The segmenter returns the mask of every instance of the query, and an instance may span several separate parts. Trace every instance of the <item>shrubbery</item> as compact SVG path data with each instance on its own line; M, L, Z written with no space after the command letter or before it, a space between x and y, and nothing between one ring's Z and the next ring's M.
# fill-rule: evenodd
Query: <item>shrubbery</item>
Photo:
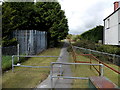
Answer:
M8 56L3 55L2 58L2 70L3 72L8 70L12 68L12 56L6 55ZM19 62L17 57L14 57L14 64L21 63L26 61L30 58L28 57L20 57L20 58Z
M98 43L99 40L103 40L103 26L99 25L101 26L96 26L96 27L85 32L81 34L81 37L86 40L90 40L90 41Z
M76 43L72 44L79 47L81 47L85 48L99 51L108 53L120 55L120 47L116 46L108 45L97 44L88 40L79 40L81 41L77 41Z
M74 45L80 47L86 48L89 49L94 49L95 51L95 43L87 40L80 40L73 44Z
M96 50L109 53L113 54L117 54L120 55L120 48L116 46L106 45L98 45L96 49Z
M2 45L3 47L12 46L16 46L17 44L17 40L14 38L13 38L9 40L2 40Z

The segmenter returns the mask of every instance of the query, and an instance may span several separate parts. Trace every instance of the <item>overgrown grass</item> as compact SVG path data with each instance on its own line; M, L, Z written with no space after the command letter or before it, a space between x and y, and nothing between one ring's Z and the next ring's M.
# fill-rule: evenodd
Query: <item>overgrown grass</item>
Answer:
M80 77L86 77L99 76L98 72L92 67L90 70L90 66L82 65L77 65L76 68L74 64L73 66L71 66L73 74L73 76ZM106 67L104 67L104 76L106 77L114 83L119 86L120 86L119 79L120 81L120 76L115 72ZM88 80L83 80L75 79L72 86L74 88L88 88ZM85 61L89 62L90 61L89 57L81 56L77 56L77 59L75 60L80 61ZM119 69L119 67L115 65L111 64L106 64L117 70ZM98 64L98 62L93 60L92 59L92 63L97 64ZM71 57L71 61L73 62L72 55ZM96 66L97 69L100 69L98 68L100 67Z
M5 88L34 88L45 79L47 79L45 78L49 75L50 69L51 68L27 68L19 67L15 67L14 73L13 74L12 70L8 70L10 71L4 73L2 77L2 87ZM56 58L30 58L25 62L21 63L22 65L26 65L41 66L49 66L50 64L50 62L54 62L58 59ZM60 48L51 48L45 51L38 55L42 55L44 56L48 55L55 56L59 56L60 52Z
M98 76L98 74L99 73L95 72L95 70L91 69L90 71L89 67L90 69L90 66L84 65L72 65L71 68L72 68L73 76L78 77L87 77L94 76ZM88 88L88 80L74 79L73 82L72 88ZM84 60L89 61L89 59L83 56L79 57L81 56L77 57L77 59L75 60L80 61L86 61ZM71 56L71 61L73 61L72 58Z
M12 65L12 56L4 56L6 55L2 56L2 70L4 71L10 69ZM15 58L15 64L17 62L17 58Z
M8 55L3 55L2 58L2 71L4 72L11 69L12 67L12 56ZM22 57L19 59L23 62L29 58ZM19 62L17 57L14 57L14 62L15 64Z

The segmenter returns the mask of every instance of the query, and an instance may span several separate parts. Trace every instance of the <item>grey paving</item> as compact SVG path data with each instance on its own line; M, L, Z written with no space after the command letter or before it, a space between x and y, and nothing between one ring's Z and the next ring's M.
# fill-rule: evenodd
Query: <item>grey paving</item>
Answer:
M53 88L71 88L71 86L72 80L70 79L58 79L54 78L53 81ZM67 51L68 41L67 43L66 39L63 47L61 50L60 57L62 58L58 58L57 62L69 62L69 53ZM51 88L51 83L50 76L49 74L48 78L38 85L37 88ZM65 76L72 76L72 73L69 65L63 65L62 68L62 74ZM53 76L55 76L59 75L59 72L60 68L54 68L53 71ZM61 66L59 65L53 65L56 66Z

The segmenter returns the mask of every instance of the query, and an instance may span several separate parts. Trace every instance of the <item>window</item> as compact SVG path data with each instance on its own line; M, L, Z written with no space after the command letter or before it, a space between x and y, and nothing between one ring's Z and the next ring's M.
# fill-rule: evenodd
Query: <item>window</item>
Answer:
M107 27L105 28L109 29L110 27L110 19L107 19L107 26L106 24Z

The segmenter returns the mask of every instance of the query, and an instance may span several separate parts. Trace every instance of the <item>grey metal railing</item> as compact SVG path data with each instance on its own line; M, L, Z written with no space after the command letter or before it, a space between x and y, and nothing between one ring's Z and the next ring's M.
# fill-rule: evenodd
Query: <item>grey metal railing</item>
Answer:
M53 58L57 57L62 58L58 56L36 56L30 55L26 56L20 55L21 56L17 55L13 55L12 58L12 72L14 72L14 67L25 67L38 68L50 68L52 66L32 66L26 65L16 64L18 65L14 64L14 57L46 57ZM61 67L57 67L55 68L59 68ZM19 59L18 60L19 62Z
M95 56L99 59L103 61L106 61L114 64L118 66L120 66L120 55L112 54L98 51L84 48L75 46L73 46L74 50L77 51L77 50L83 53L87 54L90 53L88 54L93 54Z
M100 74L101 72L100 76L103 76L103 66L105 65L101 64L95 64L81 63L70 63L56 62L51 62L51 70L50 74L51 84L51 88L55 88L53 86L53 78L57 78L61 79L59 78L68 79L85 79L85 80L90 78L88 77L77 77L63 76L53 76L53 67L54 69L53 65L57 64L62 66L63 65L87 65L96 66L100 66Z

